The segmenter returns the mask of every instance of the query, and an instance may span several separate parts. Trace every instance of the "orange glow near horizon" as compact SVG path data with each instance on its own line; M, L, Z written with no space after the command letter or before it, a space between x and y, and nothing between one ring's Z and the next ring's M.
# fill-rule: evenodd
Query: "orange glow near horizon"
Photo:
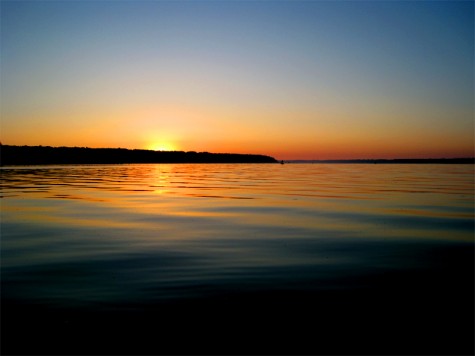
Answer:
M25 145L99 147L227 153L262 154L284 159L445 158L474 156L473 85L473 15L473 3L451 2L303 2L133 2L24 2L6 1L2 6L2 74L0 142L10 145ZM374 11L381 15L367 18Z
M283 130L274 128L267 130L258 123L253 128L246 127L244 123L225 122L206 128L211 121L220 122L217 118L209 117L203 127L199 127L192 121L189 125L185 119L176 126L172 124L162 125L162 131L152 124L135 120L133 125L128 124L126 119L121 120L123 124L114 128L109 127L79 130L66 137L55 130L51 130L38 137L39 129L29 133L25 130L15 137L11 136L7 142L2 139L2 144L21 145L66 146L93 147L91 148L118 147L133 149L146 149L164 151L188 151L224 153L262 154L285 160L298 159L316 160L323 159L360 159L429 158L474 157L473 139L469 131L462 135L432 132L423 137L384 132L384 130L374 134L353 132L344 129L339 133L334 130L320 131L312 127Z
M173 144L166 142L156 142L158 143L154 143L148 146L147 149L157 151L176 151L180 150L176 148Z

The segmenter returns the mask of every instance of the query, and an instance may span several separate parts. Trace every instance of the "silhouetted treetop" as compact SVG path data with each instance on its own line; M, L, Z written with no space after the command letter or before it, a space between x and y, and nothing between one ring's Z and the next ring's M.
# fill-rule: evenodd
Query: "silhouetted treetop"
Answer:
M171 151L157 151L137 149L111 148L62 147L36 146L22 146L0 145L0 165L32 165L55 164L114 164L137 163L276 163L277 161L272 157L264 155L249 154L222 153Z

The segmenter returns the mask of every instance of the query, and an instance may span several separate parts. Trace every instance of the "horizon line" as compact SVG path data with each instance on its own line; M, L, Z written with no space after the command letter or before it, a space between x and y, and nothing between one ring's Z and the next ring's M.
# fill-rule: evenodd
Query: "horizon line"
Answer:
M251 155L264 155L269 156L281 162L316 162L327 163L336 162L334 163L343 162L362 162L385 161L394 161L409 160L413 161L420 160L420 161L424 160L428 161L435 160L475 160L475 155L471 156L459 156L431 157L413 157L371 158L366 157L356 158L326 158L308 159L302 158L280 159L266 153L250 153L228 152L194 151L196 150L156 150L144 148L109 147L99 147L77 146L61 146L39 145L18 145L4 144L0 142L0 146L27 147L63 148L99 149L140 151L161 152L165 153L169 152L200 153L230 154Z
M426 158L360 158L338 159L287 159L283 160L284 162L293 163L337 163L354 162L358 163L377 162L382 162L405 161L442 161L465 160L473 160L475 164L475 156L462 156L458 157L442 157L436 158L432 157Z

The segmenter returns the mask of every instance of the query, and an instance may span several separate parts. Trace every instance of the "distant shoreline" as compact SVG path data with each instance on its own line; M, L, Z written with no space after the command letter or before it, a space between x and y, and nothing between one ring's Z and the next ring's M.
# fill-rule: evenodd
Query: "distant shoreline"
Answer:
M411 164L475 164L475 157L463 157L461 158L434 158L422 159L418 158L412 159L363 159L341 160L285 160L284 163L313 163L317 164L321 163L344 164Z
M64 164L120 164L143 163L277 163L278 161L272 157L264 155L256 154L216 153L188 151L190 152L178 151L158 151L137 149L107 148L65 147L35 146L22 146L0 145L0 166L21 165L41 165Z
M475 164L475 157L443 158L365 159L329 160L286 160L280 161L270 156L258 154L216 153L188 151L158 151L139 149L109 148L65 147L0 145L0 166L9 166L83 164L122 164L145 163L260 163L317 164Z

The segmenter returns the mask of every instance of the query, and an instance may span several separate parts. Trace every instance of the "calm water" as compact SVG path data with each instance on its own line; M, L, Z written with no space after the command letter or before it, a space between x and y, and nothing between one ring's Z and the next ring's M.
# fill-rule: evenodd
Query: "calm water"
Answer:
M126 352L149 353L211 352L380 353L471 353L473 348L474 165L271 164L231 165L170 165L60 166L1 168L1 246L2 340L6 353L111 353Z

